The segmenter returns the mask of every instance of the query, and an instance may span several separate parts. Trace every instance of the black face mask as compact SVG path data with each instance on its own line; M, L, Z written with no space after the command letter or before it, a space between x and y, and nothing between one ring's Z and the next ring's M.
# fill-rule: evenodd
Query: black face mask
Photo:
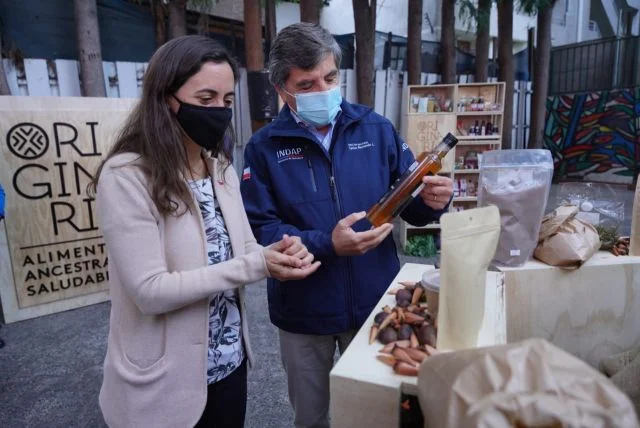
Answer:
M213 151L218 145L223 138L232 118L232 109L224 107L205 107L182 102L174 95L173 97L179 102L180 106L176 115L178 121L185 132L194 142L208 151Z

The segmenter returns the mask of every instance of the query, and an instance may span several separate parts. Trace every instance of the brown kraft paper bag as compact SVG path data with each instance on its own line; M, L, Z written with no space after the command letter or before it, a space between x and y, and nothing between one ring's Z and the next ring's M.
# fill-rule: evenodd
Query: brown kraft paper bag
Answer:
M539 236L539 241L534 253L535 258L549 265L567 268L578 268L598 251L601 245L598 233L592 225L575 218L579 208L574 206L566 205L557 208L543 218Z
M424 428L500 428L504 427L631 428L639 428L637 416L630 400L611 381L584 362L542 339L529 339L518 343L438 354L427 359L421 364L418 380L419 401L425 420Z

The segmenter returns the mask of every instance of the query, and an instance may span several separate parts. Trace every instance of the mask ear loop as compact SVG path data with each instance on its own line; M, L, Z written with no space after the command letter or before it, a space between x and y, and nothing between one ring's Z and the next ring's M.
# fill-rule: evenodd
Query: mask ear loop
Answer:
M281 91L285 92L288 95L295 99L297 105L297 100L296 95L291 93L288 91L282 86L279 87L283 90ZM297 114L297 107L295 111L289 106L290 109Z
M172 97L179 103L180 107L185 103L180 100L180 98L179 100L175 94L171 94L171 98Z
M280 88L287 94L295 99L296 99L296 94L293 94L288 91L282 87Z
M169 108L170 112L173 116L177 116L181 109L182 109L182 105L184 104L180 99L179 100L173 92L170 96L174 98L178 103L179 105L177 111L174 113L171 108Z
M203 162L205 166L205 171L207 175L207 177L211 177L204 150L203 150L200 155ZM182 105L185 103L178 99L176 95L172 93L171 95L179 104L178 112L176 112L176 114L179 112L182 107ZM188 172L192 179L194 179L193 175L193 171L192 171L190 166L188 164L187 166ZM186 135L186 131L181 127L180 128L181 130L184 135Z

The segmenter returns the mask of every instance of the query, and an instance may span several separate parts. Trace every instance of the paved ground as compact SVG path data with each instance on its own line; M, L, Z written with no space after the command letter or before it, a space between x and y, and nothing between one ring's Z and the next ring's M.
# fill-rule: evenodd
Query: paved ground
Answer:
M0 330L0 337L7 343L0 351L0 427L100 427L105 426L98 407L97 398L102 376L102 364L106 348L109 302L80 309L3 326ZM251 338L257 361L257 367L249 372L249 391L247 427L279 428L292 426L292 412L288 403L285 377L280 362L276 330L269 322L267 311L266 284L262 282L247 288L248 313L251 330ZM621 228L621 233L629 233L633 193L623 187L615 188L615 195L626 204L626 219ZM401 262L425 262L425 259L401 256ZM554 200L559 187L555 186L550 199Z
M109 302L3 326L0 335L6 344L0 351L0 425L4 427L105 427L98 405L97 399L102 377L102 364L105 352L108 327ZM252 344L256 355L257 367L249 372L249 390L247 427L268 427L279 428L292 426L292 414L287 397L285 376L280 363L278 341L276 331L269 321L267 312L266 281L247 288L247 302Z

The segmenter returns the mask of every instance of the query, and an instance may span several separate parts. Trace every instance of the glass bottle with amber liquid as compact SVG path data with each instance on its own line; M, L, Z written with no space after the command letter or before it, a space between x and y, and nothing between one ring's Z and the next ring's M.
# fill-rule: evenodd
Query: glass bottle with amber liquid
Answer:
M441 143L431 152L427 151L418 154L415 161L402 176L398 178L388 191L384 194L378 202L368 210L366 217L373 226L378 227L386 223L390 222L402 212L420 192L424 186L422 179L424 175L435 175L442 167L442 160L446 155L458 142L457 138L449 132L443 139Z

